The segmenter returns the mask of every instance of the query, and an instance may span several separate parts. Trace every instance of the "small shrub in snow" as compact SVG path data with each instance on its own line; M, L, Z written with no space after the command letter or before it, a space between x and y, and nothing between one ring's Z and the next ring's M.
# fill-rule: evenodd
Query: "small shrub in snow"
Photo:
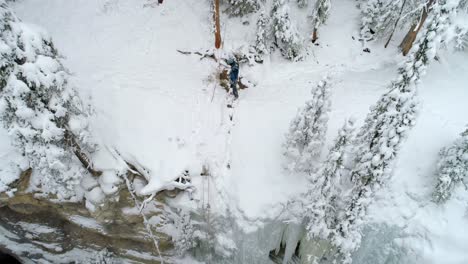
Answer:
M465 183L468 178L468 128L460 135L462 136L450 146L441 150L440 153L440 159L438 163L437 184L433 193L434 201L438 203L442 203L448 200L457 184Z
M312 91L312 99L306 102L304 107L299 110L296 116L291 122L288 134L286 135L285 150L284 154L290 163L287 168L298 171L311 172L314 167L314 163L319 156L323 147L325 139L328 121L328 115L331 105L330 100L329 81L325 79L318 83L316 88Z
M14 143L29 161L37 180L35 183L42 185L44 192L55 193L61 198L69 197L73 193L73 189L85 171L77 161L74 152L78 146L82 146L79 151L91 150L88 140L87 123L84 109L78 96L68 83L69 74L62 64L50 38L41 30L25 25L13 14L4 1L0 1L0 8L0 74L0 118L7 130L14 138Z

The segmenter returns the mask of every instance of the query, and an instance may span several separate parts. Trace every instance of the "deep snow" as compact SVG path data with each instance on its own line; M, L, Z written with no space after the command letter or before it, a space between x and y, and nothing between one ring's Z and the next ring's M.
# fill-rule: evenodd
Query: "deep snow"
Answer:
M74 74L73 81L84 98L88 97L96 112L92 124L93 134L105 147L95 157L96 166L109 170L116 165L108 149L117 149L127 160L136 161L149 170L150 188L145 191L153 191L187 167L194 171L201 170L202 163L208 165L212 171L211 190L206 191L207 185L200 179L193 179L197 189L194 197L204 202L208 199L214 211L222 214L227 207L233 210L246 230L258 219L274 218L279 214L288 198L301 192L307 187L305 177L285 173L282 169L281 146L291 118L309 96L314 83L325 74L331 74L334 83L327 143L332 140L346 117L355 116L361 123L369 109L396 75L396 67L403 58L395 49L401 36L396 36L388 49L383 49L383 43L373 43L370 53L364 53L360 42L352 38L357 35L358 13L353 0L334 0L328 23L321 29L320 46L311 46L305 61L294 63L288 62L275 55L262 64L251 68L242 65L240 73L258 85L241 92L239 102L234 110L226 108L225 92L210 81L217 66L212 61L179 54L175 50L194 50L211 48L210 16L208 2L196 0L167 0L162 6L144 7L146 1L102 0L97 1L77 0L22 0L12 4L18 16L26 22L42 26L49 32L60 52L66 57L65 64ZM401 240L404 245L412 249L419 263L465 263L468 258L468 238L466 210L468 196L463 189L445 206L436 206L428 201L434 182L435 166L439 149L453 141L464 128L468 111L468 94L465 89L468 83L468 57L466 53L444 54L439 61L432 64L418 91L421 101L419 119L401 150L389 188L379 194L370 211L373 221L397 226L412 235ZM243 26L238 18L227 19L224 15L222 27L226 51L252 42L255 20L251 17L249 26ZM2 164L16 160L2 131L1 150ZM307 36L307 24L304 20L299 29ZM233 113L233 123L227 118ZM6 168L2 166L2 181ZM226 169L226 163L230 163L231 169Z

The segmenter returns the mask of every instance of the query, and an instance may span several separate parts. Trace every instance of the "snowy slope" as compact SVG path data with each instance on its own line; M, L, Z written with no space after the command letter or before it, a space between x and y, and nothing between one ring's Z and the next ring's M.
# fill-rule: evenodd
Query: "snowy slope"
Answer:
M195 179L198 199L210 199L212 206L222 214L225 208L238 209L238 216L252 219L275 218L288 198L306 189L306 178L296 175L289 175L282 170L281 145L290 120L310 95L310 88L327 73L333 77L332 106L327 141L331 142L345 118L352 115L362 122L369 109L396 75L397 64L403 58L396 50L398 35L387 50L380 42L371 47L371 53L364 53L360 42L356 41L358 12L354 1L340 0L334 2L329 21L321 30L320 46L310 46L306 60L295 63L285 61L278 56L268 58L263 66L242 67L240 73L258 85L241 92L239 103L234 110L226 108L225 92L211 82L217 65L208 59L200 60L198 56L183 56L175 50L194 50L212 48L209 7L206 1L192 0L167 0L162 6L144 7L146 1L102 0L97 1L77 0L24 0L14 3L15 12L26 22L37 24L47 29L59 50L66 57L65 64L74 74L74 82L83 97L89 98L96 111L92 126L95 137L110 149L117 149L126 159L137 162L149 170L150 192L188 167L193 172L200 171L203 164L210 167L213 177L209 198L204 197L206 185L201 179ZM421 234L418 239L411 237L406 243L421 255L421 263L463 263L467 259L466 204L461 198L463 192L443 209L426 202L434 182L433 177L438 150L455 139L466 123L468 94L464 89L468 82L467 53L450 55L432 65L420 88L421 108L419 120L402 149L390 187L371 208L373 220L401 227L407 232ZM253 38L251 31L256 19L251 18L249 27L241 25L241 18L223 19L225 50L248 45ZM97 166L106 169L116 165L105 147L95 157ZM309 30L304 22L299 29L305 33ZM225 169L228 160L232 169ZM233 112L233 123L228 117Z
M419 89L421 101L419 118L407 141L403 146L388 193L382 195L380 202L375 204L372 211L376 220L386 222L400 227L406 232L419 235L423 239L411 240L407 241L409 247L415 247L421 255L421 263L464 263L468 260L467 231L464 227L468 222L466 215L468 195L462 186L456 196L444 206L437 206L429 202L431 193L435 184L435 173L439 150L453 142L466 127L466 113L468 113L468 94L466 90L468 79L466 73L468 69L466 54L447 55L446 60L433 64Z

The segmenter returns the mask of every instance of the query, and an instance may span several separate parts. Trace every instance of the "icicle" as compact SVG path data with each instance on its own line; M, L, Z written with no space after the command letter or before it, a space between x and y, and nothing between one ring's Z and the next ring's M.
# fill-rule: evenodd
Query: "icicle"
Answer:
M295 252L299 242L305 235L305 228L299 223L289 223L285 229L284 233L283 234L282 242L285 246L285 251L283 259L283 264L286 264L290 262Z

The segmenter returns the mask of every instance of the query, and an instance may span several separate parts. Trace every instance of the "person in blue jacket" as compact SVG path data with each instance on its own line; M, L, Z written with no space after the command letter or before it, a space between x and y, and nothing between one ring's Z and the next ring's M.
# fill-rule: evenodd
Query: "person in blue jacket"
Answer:
M231 57L226 61L229 66L231 67L230 75L230 86L236 99L238 98L237 84L238 80L239 72L239 67L238 63L234 57Z

